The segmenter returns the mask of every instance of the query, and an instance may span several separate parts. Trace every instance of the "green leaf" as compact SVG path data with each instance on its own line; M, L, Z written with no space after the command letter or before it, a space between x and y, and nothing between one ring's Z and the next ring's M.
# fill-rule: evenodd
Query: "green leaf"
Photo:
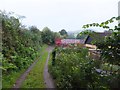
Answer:
M105 22L106 26L109 22L107 21Z
M104 22L103 21L100 25L102 28L104 26Z
M109 21L110 23L114 22L111 18Z
M6 70L6 69L0 66L0 69L5 70Z

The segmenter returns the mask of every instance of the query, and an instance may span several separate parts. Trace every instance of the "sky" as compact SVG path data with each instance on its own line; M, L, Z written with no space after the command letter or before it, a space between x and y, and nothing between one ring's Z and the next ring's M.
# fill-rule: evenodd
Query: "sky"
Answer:
M44 27L47 27L51 29L53 31L61 31L59 30L64 29L67 31L74 31L83 30L82 27L83 25L91 23L95 23L97 22L99 23L107 20L114 16L118 16L118 3L120 0L0 0L0 10L6 10L7 12L11 12L11 11L18 15L24 16L27 18L24 18L21 22L28 27L33 25L38 27L41 31ZM103 31L103 29L96 29L96 31Z

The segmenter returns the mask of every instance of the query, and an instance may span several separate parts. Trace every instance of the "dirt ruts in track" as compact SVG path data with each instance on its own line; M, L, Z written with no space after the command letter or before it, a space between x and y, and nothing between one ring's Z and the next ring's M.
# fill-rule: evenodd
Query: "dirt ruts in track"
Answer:
M44 79L46 86L46 88L54 88L55 90L55 87L54 80L53 80L51 75L49 74L48 69L48 62L50 55L50 53L53 49L54 48L50 46L47 48L48 54L48 55L44 69Z
M20 88L20 86L21 86L23 81L25 80L27 75L28 75L31 70L39 60L39 59L41 56L38 58L37 59L33 64L32 62L32 65L20 76L21 77L17 79L17 82L16 80L14 87L13 85L13 89L16 88Z
M54 88L55 90L55 86L54 81L48 71L48 61L50 56L50 52L55 48L51 46L47 46L49 47L46 49L48 51L48 55L45 66L44 67L44 74L43 72L44 77L44 81L46 85L46 88ZM27 70L20 76L21 77L17 79L14 86L13 86L12 90L16 89L15 90L18 88L20 88L22 84L26 78L26 77L29 73L31 70L39 60L40 57L42 57L41 55ZM44 55L43 52L42 55Z

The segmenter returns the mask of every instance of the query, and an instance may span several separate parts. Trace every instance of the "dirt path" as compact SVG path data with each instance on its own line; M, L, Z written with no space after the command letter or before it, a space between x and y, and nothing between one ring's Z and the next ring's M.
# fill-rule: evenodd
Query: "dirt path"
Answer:
M25 80L27 75L28 75L31 70L39 60L40 57L38 57L38 58L26 71L20 76L21 77L17 79L17 82L16 80L14 87L13 85L13 89L16 88L20 88L20 86L21 86L23 81Z
M46 88L55 88L54 82L51 76L48 71L48 62L50 55L50 53L53 49L54 48L50 46L47 48L48 54L48 55L44 69L44 78L46 86Z
M46 86L46 88L55 88L54 82L51 76L48 71L48 62L50 54L50 53L53 49L53 47L49 46L46 50L48 51L48 55L44 69L44 73L42 74L44 74L44 78ZM13 85L13 89L17 90L16 89L16 88L20 88L20 86L21 86L23 81L25 80L27 75L28 75L31 70L39 60L40 56L26 71L20 76L21 77L17 79L17 82L16 80L14 87ZM43 53L42 55L44 55Z

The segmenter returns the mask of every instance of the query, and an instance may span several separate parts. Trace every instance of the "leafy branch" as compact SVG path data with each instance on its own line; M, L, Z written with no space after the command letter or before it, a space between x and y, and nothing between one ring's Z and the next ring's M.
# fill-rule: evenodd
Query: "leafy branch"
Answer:
M114 29L112 29L107 25L114 22L115 21L119 21L120 20L120 16L117 17L113 17L110 19L106 21L99 24L100 23L95 23L83 25L84 30L85 29L93 26L94 27L100 27L111 30L111 31L116 30L120 30L120 26L119 28L120 24L119 22L118 26L115 26Z

